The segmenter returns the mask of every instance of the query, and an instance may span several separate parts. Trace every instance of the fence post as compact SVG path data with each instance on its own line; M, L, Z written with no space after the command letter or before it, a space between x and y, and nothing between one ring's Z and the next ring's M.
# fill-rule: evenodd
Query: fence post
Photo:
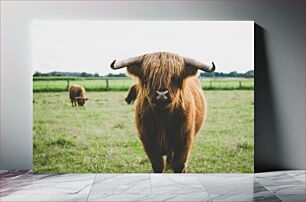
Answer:
M212 80L210 80L210 88L212 88Z
M242 89L242 83L243 82L239 81L239 89Z
M69 88L70 82L68 78L67 81L67 91Z
M109 81L110 80L106 79L106 89L108 92L109 88Z

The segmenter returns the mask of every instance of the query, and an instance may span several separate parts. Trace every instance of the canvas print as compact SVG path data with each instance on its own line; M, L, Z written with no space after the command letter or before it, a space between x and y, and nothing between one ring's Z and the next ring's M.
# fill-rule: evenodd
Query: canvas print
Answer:
M250 21L32 21L33 85L33 172L38 173L250 173L254 172L254 23Z

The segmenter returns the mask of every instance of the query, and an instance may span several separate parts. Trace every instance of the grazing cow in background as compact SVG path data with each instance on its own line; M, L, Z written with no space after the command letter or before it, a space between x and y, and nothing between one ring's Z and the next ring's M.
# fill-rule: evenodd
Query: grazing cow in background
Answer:
M150 161L154 172L159 173L163 172L167 163L172 170L176 173L187 172L187 160L196 135L200 129L206 117L206 104L204 95L197 74L198 70L209 72L215 71L215 65L209 66L190 58L180 56L176 54L164 52L156 52L119 61L114 60L111 64L111 69L118 69L126 67L129 74L138 78L138 84L132 87L129 93L134 100L136 99L135 120L139 138ZM162 157L166 155L166 162Z
M77 103L79 107L80 106L84 106L86 100L87 102L88 98L86 97L86 93L84 88L83 86L74 84L69 87L69 95L72 105L72 106L76 106Z

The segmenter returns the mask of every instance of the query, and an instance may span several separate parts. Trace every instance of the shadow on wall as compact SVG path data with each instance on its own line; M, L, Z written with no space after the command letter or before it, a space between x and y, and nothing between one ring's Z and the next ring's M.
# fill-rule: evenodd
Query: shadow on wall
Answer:
M264 28L256 24L255 25L255 104L255 136L254 145L255 149L254 156L255 172L261 172L278 170L282 169L281 165L281 161L282 157L281 153L279 137L280 134L275 106L275 101L272 83L272 77L271 72L269 68L269 62L267 54L266 45L266 32Z

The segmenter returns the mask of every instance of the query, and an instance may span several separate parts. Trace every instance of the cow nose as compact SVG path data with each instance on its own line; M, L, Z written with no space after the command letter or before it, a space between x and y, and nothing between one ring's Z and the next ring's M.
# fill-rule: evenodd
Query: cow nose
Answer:
M156 93L156 97L157 101L164 101L169 99L169 91L165 89L161 90L157 90Z

